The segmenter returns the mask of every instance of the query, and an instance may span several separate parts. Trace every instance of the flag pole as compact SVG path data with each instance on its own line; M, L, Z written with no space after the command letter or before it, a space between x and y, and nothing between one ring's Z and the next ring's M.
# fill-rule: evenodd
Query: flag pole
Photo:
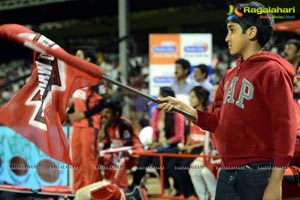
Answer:
M161 103L161 101L143 93L133 88L122 83L117 81L110 78L105 75L104 74L102 78L107 81L117 85L130 91L142 97L155 103ZM176 112L183 114L184 116L193 120L195 120L195 116L187 112L182 110L175 107L172 109Z

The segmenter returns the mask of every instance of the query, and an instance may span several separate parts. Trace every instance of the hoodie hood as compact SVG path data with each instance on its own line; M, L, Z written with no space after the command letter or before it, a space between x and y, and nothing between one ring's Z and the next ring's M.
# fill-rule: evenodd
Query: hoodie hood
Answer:
M237 66L243 65L250 66L254 66L258 63L265 62L273 61L279 64L280 67L286 71L291 78L293 78L295 75L295 70L292 64L288 61L279 55L275 53L268 51L261 51L263 52L259 52L251 56L247 59L244 62L240 57L237 61Z

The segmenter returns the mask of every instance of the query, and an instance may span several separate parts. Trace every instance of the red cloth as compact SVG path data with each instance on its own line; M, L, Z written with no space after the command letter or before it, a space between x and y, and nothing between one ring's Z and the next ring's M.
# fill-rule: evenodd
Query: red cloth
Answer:
M141 143L138 136L138 132L136 130L133 126L130 120L123 116L121 116L121 117L118 121L118 123L113 126L109 124L105 125L104 132L105 136L103 140L103 142L106 148L111 147L111 148L116 144L113 143L115 143L119 146L115 146L115 147L128 146L133 146L141 148Z
M34 61L33 71L29 81L9 102L0 108L0 112L5 114L0 115L0 123L10 127L37 145L37 147L54 159L70 164L71 162L69 155L69 145L68 140L63 130L61 125L64 121L66 116L65 112L69 98L75 90L80 88L94 85L98 83L102 76L102 70L98 66L69 54L52 41L38 33L35 33L23 26L14 24L0 25L0 36L20 43L39 52L37 56L38 61Z
M94 132L98 130L91 127L73 127L73 131L71 143L72 151L72 160L74 168L73 173L73 186L74 192L81 188L88 185L102 180L102 178L98 166L99 162L98 157L98 150L96 149L98 144L97 136L96 132Z
M130 121L126 117L122 116L117 123L113 125L107 123L104 129L105 138L103 139L103 143L105 148L115 148L120 147L131 146L135 147L135 151L138 151L142 149L140 140L139 140L137 132ZM117 152L106 154L101 158L101 162L105 168L104 173L105 178L115 183L120 187L125 188L128 186L128 181L126 171L129 167L135 166L137 163L135 159L137 155L131 155L126 150L122 152Z
M205 137L205 131L200 128L200 127L193 123L190 123L190 131L189 135L190 141L190 145L198 144L200 143L204 143Z
M293 159L291 160L289 168L286 169L284 175L284 183L282 186L282 194L283 198L291 198L300 197L300 186L299 182L300 172L300 141L296 141L296 146ZM294 182L294 184L291 183Z
M109 180L117 185L121 188L127 188L128 186L128 177L126 171L127 168L126 163L128 163L128 161L126 161L124 157L122 157L118 159L113 159L113 156L117 156L115 152L114 154L116 155L109 154L105 154L102 158L102 163L104 167L104 175L105 179Z
M101 117L100 112L98 112L89 117L82 119L78 121L72 121L73 131L71 144L72 150L72 161L75 168L74 172L73 183L73 187L75 191L83 187L96 182L102 180L98 166L98 147L99 139L98 134L101 127ZM98 105L102 98L102 97L91 89L91 87L87 87L82 89L76 90L73 95L74 105L75 110L82 112L92 109L94 106Z
M58 193L69 194L73 194L73 192L71 188L68 186L58 185L56 186L41 186L40 189L41 192L45 192Z
M6 189L11 190L9 189L14 190L27 191L31 191L31 189L32 188L23 186L11 185L7 184L5 185L0 185L0 188Z
M98 104L104 98L98 94L91 89L91 87L86 88L80 89L75 91L73 95L74 105L75 110L77 110L81 112L86 112L86 111L91 109ZM100 129L101 121L101 116L100 112L98 112L87 118L82 119L78 121L72 121L72 126L75 127L93 127L99 129Z
M214 132L218 141L218 150L222 158L223 164L228 167L239 166L252 162L267 161L272 161L275 167L287 167L294 153L296 134L296 120L295 109L293 99L293 88L292 79L295 73L293 66L287 61L278 55L271 52L261 52L253 55L243 62L239 58L236 67L227 71L221 81L216 94L215 103L215 109L213 114L198 111L198 120L197 124L202 128L209 131Z

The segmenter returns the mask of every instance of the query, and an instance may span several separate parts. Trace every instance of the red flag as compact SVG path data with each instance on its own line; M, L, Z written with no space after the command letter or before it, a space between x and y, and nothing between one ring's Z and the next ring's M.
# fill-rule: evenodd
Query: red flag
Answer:
M102 74L102 70L98 66L69 54L51 40L40 34L32 31L23 26L14 24L0 25L0 36L17 42L26 46L36 51L32 74L28 82L10 101L0 108L0 123L11 128L31 141L44 152L54 159L70 164L71 162L69 155L69 142L62 128L62 124L65 120L68 101L73 92L77 89L97 84L101 80Z

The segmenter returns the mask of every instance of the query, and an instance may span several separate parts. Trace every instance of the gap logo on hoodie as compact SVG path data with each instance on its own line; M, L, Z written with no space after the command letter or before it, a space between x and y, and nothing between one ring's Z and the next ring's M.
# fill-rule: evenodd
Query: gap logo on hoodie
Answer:
M238 97L238 100L234 99L235 87L239 77L234 77L231 82L227 81L226 82L224 87L226 92L225 93L225 98L224 96L223 104L229 103L234 104L243 109L244 109L244 106L243 101L246 100L250 100L253 98L254 88L250 81L246 80L248 79L243 78Z

